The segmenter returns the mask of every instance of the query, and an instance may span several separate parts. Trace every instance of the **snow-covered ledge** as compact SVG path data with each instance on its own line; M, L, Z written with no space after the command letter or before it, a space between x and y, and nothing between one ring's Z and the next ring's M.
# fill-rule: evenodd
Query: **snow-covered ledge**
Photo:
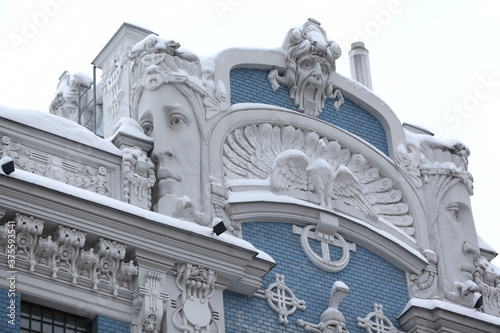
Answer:
M442 333L446 332L463 333L487 333L500 332L500 318L494 316L479 312L474 309L466 308L462 306L439 300L428 300L413 298L412 297L398 319L405 330L409 333Z
M116 243L125 245L127 250L126 261L132 260L139 270L139 277L132 280L132 290L144 290L147 271L167 272L168 278L179 264L186 263L211 269L217 276L217 299L214 304L222 312L222 291L226 289L250 296L261 287L261 279L275 264L272 258L249 243L228 233L216 236L210 228L172 218L107 197L22 170L16 170L7 176L0 172L0 211L4 215L3 221L11 220L15 213L45 221L45 225L50 225L50 231L59 226L87 234L87 240L92 243L100 238L109 239ZM124 321L130 321L132 301L137 293L118 291L117 297L103 289L89 297L88 288L92 288L83 284L77 284L76 290L70 279L61 279L53 280L46 268L36 266L33 273L29 274L29 260L23 265L19 264L19 268L26 271L19 279L16 288L23 296L34 301L41 295L44 304L58 306L79 304L78 312L82 315L91 317L97 314ZM0 288L8 288L5 274L8 270L7 260L0 260ZM48 239L48 235L42 234L43 239ZM167 279L165 283L175 283Z

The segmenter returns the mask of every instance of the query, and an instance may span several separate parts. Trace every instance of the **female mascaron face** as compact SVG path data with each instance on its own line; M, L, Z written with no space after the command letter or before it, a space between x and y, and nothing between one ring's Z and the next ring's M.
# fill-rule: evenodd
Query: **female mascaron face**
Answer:
M147 135L154 138L154 146L152 154L152 159L156 166L156 175L157 179L154 202L157 203L157 212L167 215L175 216L178 209L177 199L186 196L191 200L195 209L200 210L201 206L201 136L193 108L186 97L172 84L164 84L153 90L144 89L138 107L139 122Z
M443 197L441 201L440 208L437 221L443 256L441 260L446 286L449 291L453 289L454 282L463 282L473 279L469 269L474 266L473 262L478 253L479 248L471 209L470 196L464 184L460 182L449 189Z

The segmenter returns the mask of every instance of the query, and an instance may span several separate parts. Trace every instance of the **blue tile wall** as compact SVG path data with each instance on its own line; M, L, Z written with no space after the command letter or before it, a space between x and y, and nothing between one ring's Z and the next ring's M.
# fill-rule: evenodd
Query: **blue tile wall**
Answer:
M15 293L15 296L8 294L10 294L9 290L0 289L0 317L1 315L0 324L0 332L5 333L18 333L20 325L20 312L21 296L19 293ZM9 307L11 303L11 299L15 299L15 311L12 312ZM8 322L12 320L12 315L15 315L14 321L14 325L12 325L12 322Z
M244 239L250 242L273 257L277 265L263 279L263 289L275 281L275 274L279 273L285 276L285 283L294 293L297 298L306 301L306 311L298 310L288 317L289 322L286 326L278 323L278 315L268 305L264 299L243 296L233 292L224 292L224 299L226 333L294 332L304 332L303 328L296 325L296 320L301 319L317 325L321 315L329 306L330 295L332 286L335 281L342 281L350 288L350 292L340 304L339 309L345 316L348 330L352 333L365 333L366 331L356 326L358 316L364 318L368 313L373 312L373 303L383 304L383 312L399 330L402 330L397 320L408 301L405 273L379 256L358 245L355 252L351 252L350 262L345 269L337 273L330 273L316 267L305 255L300 244L300 236L292 233L292 224L272 222L253 222L243 224ZM330 246L332 260L338 259L341 253L338 248ZM311 248L319 253L319 242L310 239Z
M96 316L92 323L92 327L93 333L130 333L130 324L100 316Z
M273 91L270 83L267 79L268 71L255 69L238 68L230 71L231 104L242 103L263 103L286 108L297 111L293 101L289 95L289 91L286 87L282 86L275 92ZM340 108L338 112L333 109L333 100L327 99L323 111L318 118L337 126L358 136L371 144L387 155L388 151L386 134L380 122L372 115L350 100L346 99L344 103Z

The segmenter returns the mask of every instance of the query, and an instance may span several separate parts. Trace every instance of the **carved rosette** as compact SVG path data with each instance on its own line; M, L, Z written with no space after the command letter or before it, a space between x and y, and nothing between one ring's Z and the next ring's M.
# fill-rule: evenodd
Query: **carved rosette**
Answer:
M91 191L101 195L110 196L110 191L108 181L109 175L105 167L101 167L95 168L91 166L79 164L59 157L54 155L31 149L25 147L19 143L12 142L9 137L3 135L0 147L0 157L7 156L11 157L15 164L16 168L52 179L66 184Z
M21 262L27 262L30 272L48 273L51 278L76 284L80 282L86 285L91 285L94 290L101 288L110 290L115 297L120 289L130 290L133 277L137 275L137 267L131 261L124 262L126 246L113 241L100 238L94 247L85 251L86 233L60 225L55 231L44 230L45 221L17 213L14 220L0 226L0 230L4 230L8 224L15 224L17 249L16 258ZM2 246L2 254L7 254ZM41 235L49 233L46 238Z
M355 209L374 219L381 218L391 223L410 236L414 236L413 218L408 214L409 206L403 201L401 191L395 186L392 178L382 175L379 169L372 166L364 156L341 145L338 141L322 137L318 133L290 126L273 125L269 123L247 125L237 128L227 135L223 149L224 173L227 179L254 179L261 185L263 180L268 181L268 186L274 192L314 201L323 207L332 208L334 202L339 203L348 209ZM317 195L314 200L312 195L301 196L299 192Z

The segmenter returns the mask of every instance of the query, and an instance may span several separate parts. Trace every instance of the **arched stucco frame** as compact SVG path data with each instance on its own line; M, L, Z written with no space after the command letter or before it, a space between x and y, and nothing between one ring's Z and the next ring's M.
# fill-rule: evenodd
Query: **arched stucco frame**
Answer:
M385 130L387 142L389 157L395 159L396 148L401 142L406 147L406 139L402 125L395 113L391 110L389 106L370 90L352 79L347 78L338 73L334 77L333 85L342 92L343 95L361 107L376 118L381 124ZM232 48L221 52L215 57L214 70L214 76L215 82L222 82L226 88L230 97L230 70L236 68L251 68L268 70L276 68L283 72L285 65L286 52L281 48L277 49L254 49Z
M232 109L214 121L208 135L210 177L215 180L224 181L223 150L224 143L228 134L236 128L251 124L259 124L265 122L278 125L291 125L307 131L314 131L323 136L337 140L354 152L359 153L366 157L370 164L392 178L396 187L400 189L414 219L415 235L417 242L408 241L408 237L395 227L377 225L381 221L370 224L349 214L338 213L298 200L296 204L291 206L277 200L260 199L252 200L230 201L228 211L231 218L239 222L274 220L301 223L316 224L321 216L335 215L339 220L339 229L345 237L376 253L405 271L419 274L428 263L419 250L427 247L429 243L425 215L420 201L411 185L403 175L396 167L393 161L369 143L347 131L313 117L287 109L261 104L234 104ZM293 207L293 215L287 212Z

